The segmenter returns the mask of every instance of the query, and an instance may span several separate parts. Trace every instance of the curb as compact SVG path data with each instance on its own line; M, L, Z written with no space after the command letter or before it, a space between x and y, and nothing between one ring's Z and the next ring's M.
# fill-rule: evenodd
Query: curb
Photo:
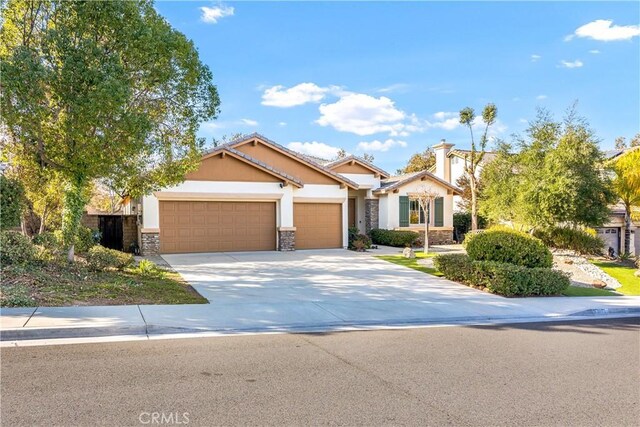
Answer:
M274 333L309 333L350 331L384 329L393 329L446 326L496 325L505 324L548 322L625 318L640 318L640 308L626 308L624 309L593 309L561 316L505 317L473 317L429 320L421 319L414 319L395 322L394 321L346 322L336 322L317 325L283 325L271 327L224 328L184 327L154 325L138 326L106 327L18 328L0 330L0 342L57 339L126 336L153 337L189 335L227 335Z

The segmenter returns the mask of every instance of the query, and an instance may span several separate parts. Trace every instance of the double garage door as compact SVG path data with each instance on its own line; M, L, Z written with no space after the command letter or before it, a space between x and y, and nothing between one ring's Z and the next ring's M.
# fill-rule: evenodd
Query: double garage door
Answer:
M276 226L276 202L171 201L160 201L160 253L256 251L275 250L277 237ZM296 249L329 248L342 248L342 204L294 203L294 224L296 228Z

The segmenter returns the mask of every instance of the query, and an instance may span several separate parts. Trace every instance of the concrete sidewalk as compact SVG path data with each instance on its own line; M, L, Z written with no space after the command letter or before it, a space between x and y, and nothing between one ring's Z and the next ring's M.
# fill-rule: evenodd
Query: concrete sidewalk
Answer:
M493 324L538 321L554 321L572 319L640 316L640 297L551 297L547 298L524 298L514 299L500 298L500 302L480 305L474 309L468 305L429 307L424 302L404 301L380 301L350 304L346 302L330 304L319 302L243 304L153 305L70 307L5 308L0 310L0 337L2 341L133 335L149 337L166 334L204 332L216 332L226 334L253 332L276 332L327 331L428 325Z

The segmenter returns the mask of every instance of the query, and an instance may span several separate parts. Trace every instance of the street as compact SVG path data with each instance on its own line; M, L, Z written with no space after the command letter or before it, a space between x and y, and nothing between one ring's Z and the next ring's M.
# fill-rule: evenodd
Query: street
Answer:
M159 424L218 425L296 425L319 424L358 425L594 425L603 426L637 425L640 415L640 318L573 322L430 328L313 334L256 335L10 348L1 348L2 394L2 425L155 425Z

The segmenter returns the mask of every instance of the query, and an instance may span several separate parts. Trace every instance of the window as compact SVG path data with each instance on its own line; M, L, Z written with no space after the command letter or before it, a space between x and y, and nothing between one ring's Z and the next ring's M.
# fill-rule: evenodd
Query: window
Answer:
M421 225L425 224L425 214L424 210L420 206L419 201L414 199L410 200L409 211L409 221L410 225Z

